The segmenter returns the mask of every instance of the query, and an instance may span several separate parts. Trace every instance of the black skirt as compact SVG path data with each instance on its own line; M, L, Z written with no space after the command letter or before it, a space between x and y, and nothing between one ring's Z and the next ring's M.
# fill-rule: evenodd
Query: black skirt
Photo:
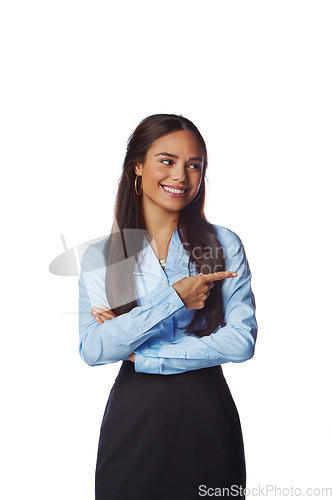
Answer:
M203 496L218 496L220 489L224 496L245 499L242 489L246 487L246 471L242 431L238 412L220 365L171 375L148 374L135 372L134 363L130 361L123 361L109 396L100 429L95 478L95 500L197 500Z

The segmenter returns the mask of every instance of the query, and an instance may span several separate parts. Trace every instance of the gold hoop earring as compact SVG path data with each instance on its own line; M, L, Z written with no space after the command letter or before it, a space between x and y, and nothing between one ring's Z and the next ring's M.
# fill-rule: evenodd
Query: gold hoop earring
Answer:
M142 180L141 183L141 189L139 194L137 191L137 184L138 174L136 175L135 184L135 191L138 196L142 193Z

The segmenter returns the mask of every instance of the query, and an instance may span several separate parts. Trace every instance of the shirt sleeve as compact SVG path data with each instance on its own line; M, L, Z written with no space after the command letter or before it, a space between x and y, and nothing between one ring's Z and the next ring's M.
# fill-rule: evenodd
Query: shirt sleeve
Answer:
M238 276L231 278L227 278L222 281L222 291L225 325L212 334L202 337L198 337L193 334L184 335L179 339L172 342L159 342L159 347L155 349L149 349L149 355L142 354L147 350L136 348L135 370L139 372L166 374L172 374L214 366L229 362L243 362L253 357L257 335L257 323L255 315L256 307L255 299L251 286L251 279L252 275L242 242L236 233L227 229L228 243L224 248L226 261L226 270L237 271ZM150 345L154 346L155 339L151 339Z
M93 244L87 248L82 257L80 273L78 284L79 288L79 352L81 357L88 365L93 366L125 360L131 361L127 358L134 350L159 330L158 325L161 321L173 314L185 304L171 285L162 283L145 296L145 304L134 308L129 312L118 316L101 324L97 323L96 319L91 315L92 306L99 307L103 304L109 307L105 289L105 280L106 268L104 262L104 256L100 248Z

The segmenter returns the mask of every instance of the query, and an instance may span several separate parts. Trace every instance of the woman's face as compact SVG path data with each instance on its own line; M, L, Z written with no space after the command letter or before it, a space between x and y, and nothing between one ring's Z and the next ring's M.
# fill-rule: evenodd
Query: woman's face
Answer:
M142 193L144 205L150 209L158 206L170 211L180 211L194 199L198 192L202 180L203 164L203 152L195 137L191 132L185 131L177 131L163 136L156 140L148 151L144 163L139 163L135 168L135 173L143 178L137 181L139 191L142 183Z

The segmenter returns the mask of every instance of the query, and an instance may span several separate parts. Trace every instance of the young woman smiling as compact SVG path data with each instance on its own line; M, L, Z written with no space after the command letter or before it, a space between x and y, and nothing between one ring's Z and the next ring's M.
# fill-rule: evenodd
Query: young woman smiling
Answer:
M224 495L244 497L243 490L246 485L246 466L242 432L238 412L220 365L229 362L243 362L253 357L257 333L255 300L251 287L251 273L242 242L236 233L223 226L209 223L204 213L207 154L205 142L196 126L182 115L156 114L141 120L129 139L116 199L113 224L110 236L100 242L89 245L82 258L79 285L79 306L80 354L83 360L91 366L123 361L111 390L101 425L95 476L95 500L188 500L198 498L200 492L224 489Z

